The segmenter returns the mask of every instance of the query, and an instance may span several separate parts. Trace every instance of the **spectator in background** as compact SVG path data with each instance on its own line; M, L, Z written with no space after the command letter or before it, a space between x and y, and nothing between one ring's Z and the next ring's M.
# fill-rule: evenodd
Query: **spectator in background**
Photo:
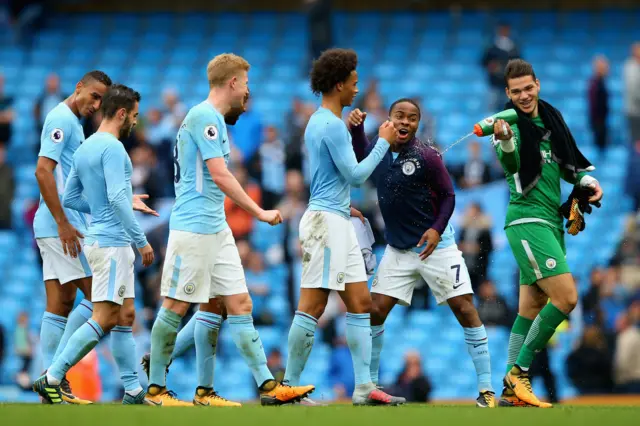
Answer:
M504 77L504 70L508 61L519 57L519 51L517 46L511 37L511 30L509 24L502 24L498 26L496 36L491 44L485 51L481 61L482 66L486 69L487 73L490 90L490 108L492 113L498 112L503 110L506 101Z
M271 291L269 281L269 276L265 269L265 263L262 253L257 252L250 249L249 253L245 257L246 263L244 264L245 276L247 287L252 295L253 305L253 316L256 325L272 325L274 321L273 317L267 308L268 297Z
M486 280L478 287L478 298L479 300L477 309L482 323L486 326L498 326L511 327L515 318L514 312L510 310L504 298L498 294L495 284L491 280Z
M363 111L367 111L366 110L365 102L371 94L375 94L379 96L379 83L376 78L372 78L369 82L366 89L365 88L364 93L357 97L354 104L353 109L357 108Z
M391 391L394 395L406 398L407 402L418 402L422 403L430 401L430 395L432 388L429 380L423 370L421 357L418 351L412 350L405 353L405 365L402 371L399 375L396 382Z
M362 110L368 114L364 123L364 130L368 138L372 139L377 135L380 125L388 119L389 115L382 102L381 96L376 90L367 94L364 100L364 110Z
M602 313L603 325L603 329L611 344L610 347L613 347L615 337L616 325L619 317L626 311L630 294L621 281L621 267L618 265L612 265L607 270L603 284L600 289L600 301L599 305Z
M279 202L284 192L285 186L285 161L284 144L279 137L277 129L273 126L268 126L265 130L265 139L259 149L261 183L261 187L263 192L263 208L269 210L273 209Z
M235 125L229 127L229 133L233 140L233 144L238 151L242 154L243 161L247 162L251 160L263 139L263 127L260 115L253 108L251 97L245 104L246 110L244 114L240 117Z
M467 209L460 229L459 242L459 248L462 252L469 272L474 291L476 291L479 284L483 282L487 275L488 267L493 247L491 235L491 219L488 215L484 214L479 204L474 202L469 205Z
M625 110L629 123L631 142L634 143L640 141L640 42L636 42L632 47L632 56L626 62L624 66L625 96Z
M323 51L333 47L332 20L332 0L305 0L305 4L307 9L307 18L309 30L310 51L311 59L313 60L319 57Z
M304 184L304 179L300 171L296 170L289 170L286 175L285 194L277 208L281 212L284 222L282 226L285 226L284 244L285 248L285 261L289 270L287 285L287 293L291 313L295 312L297 305L297 296L299 289L299 284L295 279L295 267L298 265L300 256L299 225L301 219L307 207L308 196Z
M60 81L58 75L53 72L46 77L44 93L39 96L34 106L34 119L38 126L37 133L40 135L47 114L56 106L65 99L60 90Z
M176 138L176 131L175 133L172 121L163 120L162 113L159 108L153 108L148 111L145 126L146 137L149 144L153 147L157 154L158 160L161 166L166 170L173 170L173 143Z
M133 168L131 179L131 183L134 193L141 194L147 194L150 198L145 202L150 208L155 209L157 199L164 197L166 193L166 188L170 185L170 181L168 177L164 172L164 168L157 166L157 159L154 151L149 144L142 144L132 149L130 155Z
M609 72L609 64L607 60L604 56L597 56L594 61L594 74L589 83L588 93L589 111L589 119L594 138L594 142L599 148L602 153L606 149L608 133L607 130L607 123L609 111L608 99L609 95L605 80Z
M626 314L619 319L614 363L614 374L617 391L623 393L631 393L640 394L640 297L636 297L634 301L629 308Z
M637 212L640 208L640 140L632 142L632 149L630 153L627 166L626 187L626 193L632 198L634 203L632 207Z
M292 101L292 106L287 115L286 126L286 146L285 150L286 158L286 170L292 169L303 170L303 158L304 132L309 119L313 113L315 108L305 103L299 97L294 97Z
M568 376L581 395L596 394L607 394L611 392L613 387L612 372L612 361L610 352L607 346L604 334L600 328L595 326L588 326L585 330L581 341L579 345L568 357L566 363Z
M469 153L467 161L455 174L457 185L461 188L467 189L476 187L491 182L491 165L482 158L481 145L477 140L472 140L467 145Z
M12 124L14 119L13 102L13 98L7 95L6 96L4 84L5 83L4 76L0 73L0 145L7 145L10 141L12 133Z
M12 203L14 195L15 187L14 175L12 167L6 161L6 146L0 143L0 225L0 229L11 229L12 225L11 221L12 217Z
M601 288L603 287L605 279L605 272L600 268L595 268L591 270L590 282L590 286L587 292L582 299L582 308L585 324L592 325L603 326L603 322L602 313L600 307L600 300Z
M16 327L14 331L14 347L17 355L20 359L21 363L21 367L16 377L16 381L21 388L25 390L29 389L31 384L29 373L33 357L33 339L29 329L29 318L27 312L21 312L18 317Z
M249 235L253 229L254 223L253 217L247 212L232 201L229 197L225 197L224 205L226 218L233 235L236 240L248 239ZM255 183L250 181L247 171L242 165L237 165L231 169L233 174L244 190L255 203L262 205L262 196L260 187Z
M162 122L165 127L172 130L171 134L176 135L187 113L187 108L180 100L177 91L170 88L163 91L163 99Z

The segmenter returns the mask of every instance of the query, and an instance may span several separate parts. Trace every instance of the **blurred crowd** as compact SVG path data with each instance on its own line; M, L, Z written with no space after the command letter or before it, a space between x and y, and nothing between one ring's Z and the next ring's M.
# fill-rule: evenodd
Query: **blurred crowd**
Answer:
M301 250L298 241L298 224L306 208L310 179L303 137L305 126L317 106L294 98L284 128L271 127L248 103L248 110L229 131L232 144L230 168L249 196L267 209L280 208L284 219L282 241L264 252L252 245L252 235L257 225L253 218L228 199L224 202L228 221L236 239L254 302L256 323L262 325L274 324L281 312L273 312L268 302L271 294L282 291L291 313L296 309ZM584 334L567 360L569 376L580 393L640 392L640 226L640 214L629 218L628 229L615 257L608 267L592 270L589 291L581 300ZM149 205L155 209L161 201L174 198L173 179L174 170L173 143L178 129L188 110L176 88L166 88L157 103L147 111L132 134L123 142L131 157L133 168L132 182L134 193L150 194ZM466 209L456 234L472 279L480 315L486 326L510 328L517 310L517 301L506 302L487 276L493 247L491 230L494 222L503 219L488 217L479 204L473 203ZM640 207L640 44L636 44L624 66L626 111L631 139L627 193L634 199L636 212ZM320 323L323 339L333 347L330 372L337 395L350 395L354 384L349 354L345 339L344 306L338 298L333 299ZM486 71L491 92L489 101L493 110L501 110L505 100L502 72L508 59L519 56L518 44L512 39L509 25L500 25L479 62ZM13 170L6 160L6 146L12 138L13 99L5 94L3 79L0 73L0 201L0 229L11 229L11 204L14 188ZM589 104L588 116L595 144L603 150L608 146L608 121L607 58L597 56L586 96ZM503 178L502 169L493 156L485 156L480 141L468 142L468 159L462 166L449 168L457 189L474 188ZM144 309L139 318L142 325L149 329L159 303L159 279L168 233L167 224L152 230L148 238L156 251L156 266L138 271ZM404 369L392 385L394 394L407 397L411 401L428 401L431 389L419 352L406 353ZM22 314L11 337L0 326L0 370L2 366L4 339L13 339L23 365L16 380L20 385L29 385L27 373L37 343L28 328L26 314ZM364 130L371 138L388 115L376 81L372 81L359 97L355 106L368 112ZM58 75L50 74L33 109L38 135L48 112L68 95L61 92ZM376 206L374 188L366 185L354 191L353 205L370 218L378 243L383 244L383 222ZM555 394L553 374L549 368L548 354L545 350L538 358L534 375L542 377L552 399ZM422 120L418 137L436 143L434 118L422 107ZM275 289L270 270L285 263L289 277L282 289ZM413 309L430 309L428 289L417 289ZM83 124L87 137L95 131L101 118L99 113ZM269 355L269 364L277 371L282 370L282 355L276 351ZM317 5L317 30L320 35L328 24L322 19L324 11ZM24 219L31 226L37 205L35 198ZM322 50L328 42L321 37L311 50Z

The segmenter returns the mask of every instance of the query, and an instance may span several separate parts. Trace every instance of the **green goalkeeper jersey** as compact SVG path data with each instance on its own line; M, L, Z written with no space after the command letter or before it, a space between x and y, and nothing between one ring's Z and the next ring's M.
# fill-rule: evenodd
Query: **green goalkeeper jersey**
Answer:
M550 140L543 140L540 144L542 163L541 176L535 186L524 196L519 176L520 162L520 135L518 127L516 123L510 127L514 131L515 151L508 153L503 151L498 140L494 141L494 147L505 172L510 191L510 199L506 216L505 227L526 223L545 223L556 228L563 229L563 220L558 211L561 204L561 178L572 184L576 184L586 173L581 173L575 178L571 172L561 168L553 159ZM544 124L539 116L532 121L540 127L544 128Z

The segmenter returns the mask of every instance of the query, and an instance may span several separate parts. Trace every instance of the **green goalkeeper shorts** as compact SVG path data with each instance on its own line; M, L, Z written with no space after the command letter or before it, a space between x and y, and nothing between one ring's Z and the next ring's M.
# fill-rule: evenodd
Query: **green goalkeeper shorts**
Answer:
M527 223L506 227L506 235L510 246L520 270L520 285L532 285L541 279L570 272L566 259L566 252L564 240L564 231L542 223Z

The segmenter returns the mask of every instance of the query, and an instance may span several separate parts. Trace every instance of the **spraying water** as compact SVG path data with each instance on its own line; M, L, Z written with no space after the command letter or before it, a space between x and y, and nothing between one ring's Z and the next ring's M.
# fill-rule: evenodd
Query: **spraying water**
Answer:
M468 138L474 135L474 132L471 132L466 135L462 137L448 146L441 154L443 155L450 149L463 141Z

